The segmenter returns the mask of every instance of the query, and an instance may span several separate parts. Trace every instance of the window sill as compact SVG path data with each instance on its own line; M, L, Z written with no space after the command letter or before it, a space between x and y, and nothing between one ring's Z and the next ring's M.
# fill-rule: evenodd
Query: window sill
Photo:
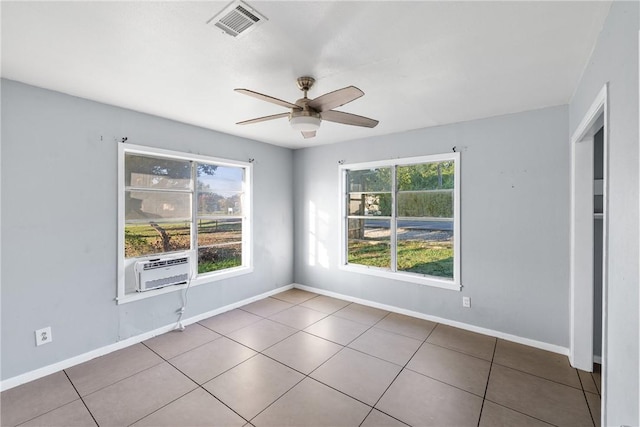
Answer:
M461 291L461 286L458 282L440 279L432 276L424 276L415 274L400 272L394 272L374 267L363 266L351 264L340 265L341 270L362 274L366 274L389 279L414 283L427 286L457 291Z
M234 268L219 272L213 272L199 275L191 281L190 287L192 288L209 283L215 282L251 273L253 272L253 267L248 266ZM160 295L183 290L187 287L187 284L180 285L168 286L163 288L142 292L133 292L116 299L117 304L123 304L149 298Z

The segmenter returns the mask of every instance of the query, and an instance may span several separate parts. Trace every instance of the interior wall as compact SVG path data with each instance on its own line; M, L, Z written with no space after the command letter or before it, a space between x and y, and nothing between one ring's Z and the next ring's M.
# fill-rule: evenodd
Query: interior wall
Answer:
M607 280L606 298L608 302L607 323L607 344L605 350L605 371L607 387L605 425L639 425L639 330L638 303L639 265L638 234L639 181L638 168L638 89L638 32L640 28L640 4L636 2L614 1L587 67L570 104L570 131L575 130L603 86L608 82L609 97L608 101L609 191L609 212Z
M179 291L121 305L116 305L117 203L117 138L127 137L130 143L243 161L254 158L254 273L195 287L190 290L187 318L293 283L293 247L292 150L282 148L215 132L2 79L2 145L1 172L2 244L1 300L2 379L7 379L172 323L178 319L174 311L182 305ZM51 325L53 343L35 347L34 330Z
M551 108L325 146L294 151L295 251L294 279L297 283L490 329L567 348L569 344L569 226L570 156L567 106ZM462 292L448 290L339 270L340 227L339 160L346 164L450 152L454 147L461 152L461 268ZM462 308L462 295L471 297L471 308Z

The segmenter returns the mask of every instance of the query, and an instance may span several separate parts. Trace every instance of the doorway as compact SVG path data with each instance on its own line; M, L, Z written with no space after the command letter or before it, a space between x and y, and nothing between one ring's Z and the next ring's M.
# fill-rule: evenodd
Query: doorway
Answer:
M604 414L607 386L606 375L607 327L607 249L608 235L607 200L608 186L607 88L605 84L571 138L571 282L570 313L571 319L570 362L573 367L592 373L594 366L594 360L601 363L602 375L602 419L606 419Z

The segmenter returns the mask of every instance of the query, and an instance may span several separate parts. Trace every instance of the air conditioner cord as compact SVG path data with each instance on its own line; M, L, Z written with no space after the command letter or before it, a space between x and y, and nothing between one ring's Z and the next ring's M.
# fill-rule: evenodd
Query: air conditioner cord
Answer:
M178 311L179 315L176 326L175 326L174 330L178 330L182 332L186 329L182 322L183 317L186 310L187 305L188 301L188 294L192 280L191 274L187 281L187 285L184 292L183 297L183 303L182 307Z

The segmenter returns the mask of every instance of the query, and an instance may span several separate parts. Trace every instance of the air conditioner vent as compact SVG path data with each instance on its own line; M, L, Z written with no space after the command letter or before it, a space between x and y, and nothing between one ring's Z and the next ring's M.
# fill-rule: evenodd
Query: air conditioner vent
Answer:
M190 275L190 260L188 255L177 254L173 254L154 259L142 260L136 262L134 268L136 275L136 291L143 292L168 286L183 284L188 283Z
M225 33L235 37L246 34L268 19L260 14L254 9L240 0L236 0L229 5L223 10L208 21L207 24L212 23L217 27L223 30Z

